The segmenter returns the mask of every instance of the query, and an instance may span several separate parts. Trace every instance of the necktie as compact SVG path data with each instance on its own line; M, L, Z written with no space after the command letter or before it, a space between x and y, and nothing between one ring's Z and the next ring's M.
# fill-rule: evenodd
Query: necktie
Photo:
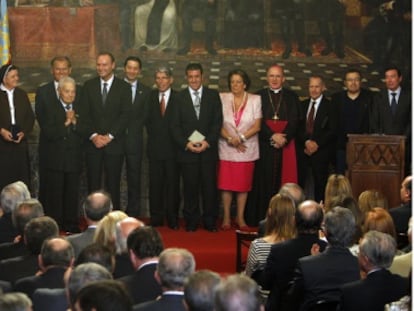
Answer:
M165 93L161 93L161 97L160 106L161 115L164 116L166 108L165 97Z
M397 93L393 92L391 94L392 96L391 105L390 107L393 115L395 115L397 108L397 104L396 97Z
M70 111L72 109L72 105L70 103L69 105L65 105L65 109L66 111Z
M197 118L199 118L200 112L200 103L201 101L198 90L193 92L195 99L194 97L194 101L193 105L196 113Z
M306 125L306 131L309 135L313 134L314 121L315 107L316 102L314 101L312 101L311 104L311 108L308 115Z
M107 85L106 81L103 85L102 98L102 102L105 107L105 105L108 93Z

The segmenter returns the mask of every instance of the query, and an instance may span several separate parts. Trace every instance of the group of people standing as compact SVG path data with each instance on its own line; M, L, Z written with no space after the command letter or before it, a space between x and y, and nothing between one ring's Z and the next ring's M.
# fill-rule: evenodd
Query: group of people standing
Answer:
M166 66L158 66L154 73L155 86L152 90L138 80L142 66L141 60L134 56L127 57L124 63L124 80L115 76L115 59L111 53L103 52L98 55L96 62L97 77L87 81L80 88L71 77L71 63L67 57L55 57L50 64L53 81L40 87L36 93L35 111L41 130L39 141L39 197L47 215L52 215L62 229L74 232L78 230L79 178L85 160L89 193L104 188L110 193L115 209L120 209L120 184L122 167L125 161L128 184L128 204L124 208L129 216L139 216L143 212L140 205L141 171L144 126L147 133L147 150L149 162L149 208L152 226L161 226L166 221L170 228L177 229L180 204L180 176L182 181L184 207L182 212L186 231L196 231L201 221L207 231L216 232L219 213L219 189L223 208L222 230L229 230L234 224L243 230L264 218L271 197L287 182L297 183L304 188L307 197L319 201L323 199L325 186L330 172L343 173L346 169L345 150L348 133L376 133L406 135L408 145L411 139L411 93L401 87L402 75L397 67L389 67L385 72L385 90L375 95L361 87L361 72L349 69L344 78L345 89L333 95L331 101L324 95L325 87L322 76L312 75L309 79L309 98L300 101L296 93L285 87L284 68L275 64L268 68L266 77L268 86L254 94L249 92L250 80L247 73L239 68L229 72L227 79L229 91L220 93L203 85L203 66L197 62L188 64L185 71L188 86L179 92L172 89L173 77L171 69ZM2 168L1 187L17 180L29 181L27 135L31 130L35 118L26 94L18 86L18 69L12 65L5 65L0 70L2 80L0 98L4 112L0 121ZM231 206L235 193L236 219L232 224ZM406 162L409 169L411 163L409 154Z

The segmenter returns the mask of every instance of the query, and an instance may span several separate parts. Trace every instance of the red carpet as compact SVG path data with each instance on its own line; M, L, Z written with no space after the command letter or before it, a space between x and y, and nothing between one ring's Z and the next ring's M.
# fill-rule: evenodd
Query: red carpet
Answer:
M222 274L231 274L236 272L236 234L234 230L228 231L219 231L215 233L209 232L201 228L194 232L187 232L182 228L177 231L172 230L167 227L157 227L163 239L165 248L170 247L175 247L186 248L195 256L196 264L196 270L205 269L209 269Z

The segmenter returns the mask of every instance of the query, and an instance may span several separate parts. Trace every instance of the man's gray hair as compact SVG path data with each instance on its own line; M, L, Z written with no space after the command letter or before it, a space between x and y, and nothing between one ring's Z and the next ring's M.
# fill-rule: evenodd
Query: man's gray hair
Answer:
M27 311L29 307L30 308L32 307L32 303L30 299L26 294L18 292L13 292L15 293L8 293L1 295L0 296L0 310L3 311Z
M58 88L61 89L64 85L69 84L70 84L76 87L76 83L74 79L72 77L66 76L67 77L63 77L59 80L58 84Z
M0 196L0 201L1 207L4 213L11 213L16 207L19 203L30 198L31 196L29 191L26 185L22 181L18 181L7 185L2 189Z
M216 289L215 304L215 311L257 311L261 310L261 298L258 286L255 281L243 274L236 274L230 276L221 283Z
M167 77L172 77L173 74L171 69L168 66L164 65L160 65L162 66L158 66L155 71L155 76L158 73L162 73L166 74Z
M80 264L73 269L70 275L66 288L69 295L70 303L72 306L75 304L77 292L83 287L89 283L94 281L107 280L112 279L111 273L104 267L96 263L90 262L88 263Z
M349 209L341 207L335 207L326 214L324 219L325 231L328 241L330 245L341 246L346 247L352 244L355 230L355 217Z
M183 287L185 281L195 270L195 261L194 257L188 250L180 248L169 248L161 252L157 269L161 282L161 286L170 289L178 289Z
M367 232L362 239L359 246L360 251L360 255L364 255L368 258L370 263L376 267L381 268L389 268L393 261L394 257L396 253L396 241L391 235L374 230Z

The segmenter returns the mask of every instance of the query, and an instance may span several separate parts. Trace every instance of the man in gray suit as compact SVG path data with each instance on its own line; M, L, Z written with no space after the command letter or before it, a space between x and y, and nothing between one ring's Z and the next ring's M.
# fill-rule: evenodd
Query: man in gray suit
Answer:
M83 206L83 210L85 219L87 223L88 227L84 232L74 235L68 236L68 240L72 245L74 249L75 253L75 258L77 258L82 249L93 242L93 238L95 231L97 225L102 218L112 210L112 202L109 196L109 194L103 191L97 191L90 194L86 199Z

